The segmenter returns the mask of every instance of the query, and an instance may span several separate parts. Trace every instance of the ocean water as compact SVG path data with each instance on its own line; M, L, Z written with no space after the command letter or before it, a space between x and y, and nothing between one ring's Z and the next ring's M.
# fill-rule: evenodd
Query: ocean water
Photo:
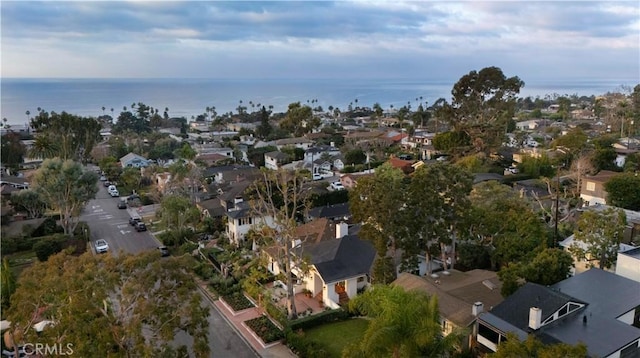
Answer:
M205 79L28 79L6 78L0 80L1 116L13 125L28 123L26 111L30 111L32 117L39 107L47 111L67 112L83 116L98 116L103 114L102 106L106 108L104 114L111 114L111 107L116 118L125 105L129 109L131 104L141 102L158 109L161 113L168 107L170 116L191 118L205 112L205 108L214 106L219 114L236 110L241 101L248 111L257 110L257 105L273 106L275 112L284 112L290 103L317 100L313 107L320 105L326 110L331 105L345 111L349 104L371 107L376 101L386 108L393 105L396 109L408 103L415 109L419 100L431 104L441 97L450 100L452 87L456 81L366 79L360 80L227 80ZM635 86L632 79L583 80L526 82L519 96L543 96L554 94L598 95L621 90L622 86Z

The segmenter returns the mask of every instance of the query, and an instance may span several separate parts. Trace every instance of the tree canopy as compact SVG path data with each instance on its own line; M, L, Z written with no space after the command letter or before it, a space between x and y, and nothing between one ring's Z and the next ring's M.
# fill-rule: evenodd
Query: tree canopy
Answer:
M32 119L30 125L36 132L35 141L30 154L33 157L51 158L55 157L59 157L64 160L69 159L83 162L89 159L94 146L100 138L100 134L101 124L97 119L88 117L82 117L63 112L59 114L55 112L40 111L37 116Z
M163 352L174 351L170 344L179 332L193 338L193 345L188 350L197 357L209 356L208 337L208 307L201 304L202 300L193 280L184 268L191 265L189 256L160 258L159 253L153 252L135 256L120 254L117 258L108 254L97 256L88 253L79 257L69 256L63 253L52 256L47 262L37 263L22 273L18 281L18 287L13 296L7 317L12 323L12 332L17 344L32 342L72 344L74 354L83 357L92 357L99 351L102 356L120 357L143 356L160 356ZM41 320L53 321L41 333L36 334L33 325Z
M610 178L604 185L604 187L607 193L607 204L629 210L640 211L640 176L634 173L628 172Z
M463 131L467 133L475 150L482 151L500 146L503 141L504 134L507 130L508 123L513 117L516 107L516 96L525 83L516 76L507 78L499 67L488 67L477 71L471 71L459 79L454 85L452 91L452 104L446 104L440 109L438 114L448 121L456 131Z
M42 200L47 203L48 207L59 212L61 217L61 225L66 235L72 235L77 225L80 213L87 201L94 198L98 190L97 184L98 178L96 174L92 171L84 170L84 168L80 163L69 160L63 160L59 158L45 160L35 174L33 178L32 185L33 190L37 192Z
M440 322L437 297L428 295L420 291L406 291L398 286L389 286L377 285L349 302L349 310L372 318L362 340L347 347L343 352L343 357L440 357L449 355L461 347L462 332L455 331L443 337Z
M574 233L575 237L574 242L569 248L570 252L580 259L585 259L590 261L597 260L600 269L610 268L616 260L620 242L622 239L626 222L626 217L624 213L621 209L613 208L608 208L603 211L593 210L587 210L582 213L578 221Z
M580 344L573 346L562 343L554 344L544 344L533 335L529 335L525 341L521 341L513 334L508 334L507 339L500 344L496 353L488 355L491 357L496 358L529 357L548 358L564 357L565 358L580 358L587 357L587 348L585 344Z

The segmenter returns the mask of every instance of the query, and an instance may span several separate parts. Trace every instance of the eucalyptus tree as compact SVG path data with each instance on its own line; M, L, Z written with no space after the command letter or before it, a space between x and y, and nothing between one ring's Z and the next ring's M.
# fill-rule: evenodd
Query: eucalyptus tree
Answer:
M59 158L45 160L35 174L33 178L32 185L33 190L39 194L43 201L47 203L48 207L59 212L61 224L66 235L72 235L78 223L78 218L85 205L89 200L94 198L98 190L97 183L98 179L97 174L92 171L86 171L80 163L69 160L63 160Z
M305 185L306 176L298 172L280 170L274 171L263 170L261 178L255 181L251 188L251 208L262 217L271 219L274 225L263 225L263 231L269 232L270 243L275 250L279 267L283 268L286 276L287 302L288 319L297 319L297 311L294 296L294 288L293 269L300 266L302 261L292 253L296 237L295 233L298 226L298 218L304 215L309 208L309 187Z
M151 252L135 255L103 255L97 256L87 253L79 257L69 256L64 252L50 257L46 262L37 263L21 273L10 309L5 313L12 324L10 332L19 345L28 342L46 343L50 345L59 344L73 349L73 354L82 357L102 356L121 357L151 357L164 356L163 352L172 351L177 335L184 335L194 342L190 348L182 347L191 356L208 358L210 351L208 344L208 305L203 305L202 298L191 276L186 269L194 264L189 256L160 258L159 253ZM33 327L40 320L53 321L38 334Z
M404 255L409 255L404 262L415 265L416 255L425 250L427 258L431 257L431 245L435 244L439 246L443 263L451 262L452 269L455 262L455 247L459 229L458 228L468 215L470 207L469 195L472 189L473 179L471 174L465 169L449 164L438 163L434 165L419 167L413 174L406 193L406 203L398 214L404 224L403 245ZM450 248L448 260L446 256L448 248Z
M389 267L389 262L393 262L397 250L403 245L401 234L406 233L405 222L399 214L399 209L404 206L406 197L405 192L408 182L403 172L392 167L387 163L378 168L373 176L360 179L357 186L349 192L349 202L350 210L354 221L363 223L359 236L364 239L371 241L377 250L377 256L374 281L378 283L388 283L395 279L395 271L393 267Z
M459 79L454 85L452 91L452 104L444 103L438 114L448 121L455 131L465 132L471 139L476 151L485 151L501 145L508 123L512 119L515 112L517 95L525 83L516 76L507 78L499 67L488 67L477 71L471 71Z
M60 113L42 111L30 121L31 127L36 131L34 148L30 155L45 158L59 157L63 160L70 159L83 162L89 159L91 151L100 138L100 133L101 125L97 119L93 118L81 117L64 112Z

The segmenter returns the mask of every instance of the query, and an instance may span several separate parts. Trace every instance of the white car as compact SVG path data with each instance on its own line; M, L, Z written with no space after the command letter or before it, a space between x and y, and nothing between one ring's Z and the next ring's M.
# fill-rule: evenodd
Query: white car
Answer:
M119 193L118 190L111 190L113 191L109 191L109 194L113 197L119 197Z
M109 248L108 244L105 240L101 239L100 239L95 242L95 247L96 253L105 253L107 252Z
M315 181L322 180L323 178L323 176L319 174L316 173L315 175L314 173L312 178L314 182Z
M345 189L341 182L339 181L335 181L330 184L331 189L336 190L343 190Z

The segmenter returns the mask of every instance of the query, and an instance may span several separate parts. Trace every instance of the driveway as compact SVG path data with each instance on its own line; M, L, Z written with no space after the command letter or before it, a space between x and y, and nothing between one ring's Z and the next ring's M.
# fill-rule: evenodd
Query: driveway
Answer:
M137 232L134 227L129 224L129 214L127 210L123 209L118 209L117 204L121 199L118 197L111 197L101 182L98 182L99 189L95 199L89 201L80 217L80 221L85 221L90 226L92 247L97 239L105 239L109 245L109 251L116 256L119 251L127 253L136 254L145 251L156 249L161 244L147 231L141 232Z

